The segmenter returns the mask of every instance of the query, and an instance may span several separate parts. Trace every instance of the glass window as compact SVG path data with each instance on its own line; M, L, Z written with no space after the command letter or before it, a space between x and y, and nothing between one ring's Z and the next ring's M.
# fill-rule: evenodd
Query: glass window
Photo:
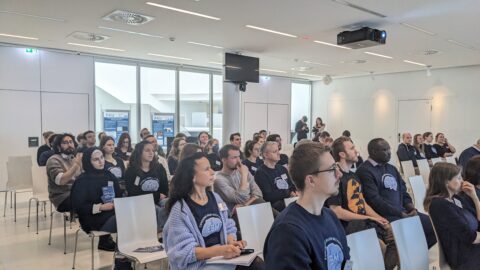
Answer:
M209 74L205 73L198 73L194 72L180 71L179 75L180 109L179 107L180 120L179 131L184 133L188 136L198 136L199 132L204 131L209 132L210 128L210 101L209 103L210 81Z
M222 136L223 118L223 75L213 75L213 113L212 117L213 129L212 134L213 138L219 139L220 145L224 144Z
M157 138L159 144L166 149L167 145L167 141L172 141L175 134L175 124L176 86L175 70L162 69L147 67L140 67L141 117L141 128L148 128Z
M295 132L295 125L297 121L301 119L302 116L307 116L311 122L310 112L311 96L311 85L303 83L292 83L291 98L291 125L292 139Z
M136 66L129 65L99 62L95 62L95 86L96 132L104 131L110 136L114 137L117 141L122 132L129 132L133 142L137 142L137 115Z

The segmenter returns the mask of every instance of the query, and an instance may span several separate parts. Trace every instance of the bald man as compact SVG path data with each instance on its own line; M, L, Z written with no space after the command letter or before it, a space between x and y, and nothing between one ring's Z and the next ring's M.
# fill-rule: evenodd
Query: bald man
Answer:
M420 155L420 151L413 146L412 145L412 135L409 133L403 133L402 136L402 143L400 143L397 150L397 154L399 161L406 161L411 160L413 164L414 167L418 167L417 163L417 159L422 159L424 158Z

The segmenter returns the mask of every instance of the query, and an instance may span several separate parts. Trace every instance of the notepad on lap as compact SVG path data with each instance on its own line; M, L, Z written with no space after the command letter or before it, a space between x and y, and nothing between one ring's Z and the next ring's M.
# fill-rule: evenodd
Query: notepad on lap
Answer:
M226 259L222 256L213 257L213 258L207 260L205 264L227 264L245 266L249 266L252 262L261 252L256 252L249 254L230 259Z

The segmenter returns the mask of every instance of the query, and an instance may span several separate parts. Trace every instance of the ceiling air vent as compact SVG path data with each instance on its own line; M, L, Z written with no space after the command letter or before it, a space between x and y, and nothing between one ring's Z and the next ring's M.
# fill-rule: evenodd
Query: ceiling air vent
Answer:
M155 18L154 17L122 10L116 10L102 18L104 20L118 22L130 25L140 25L145 24L153 20Z
M84 41L97 42L102 42L110 38L110 36L96 34L94 33L85 32L77 31L69 35L69 37Z

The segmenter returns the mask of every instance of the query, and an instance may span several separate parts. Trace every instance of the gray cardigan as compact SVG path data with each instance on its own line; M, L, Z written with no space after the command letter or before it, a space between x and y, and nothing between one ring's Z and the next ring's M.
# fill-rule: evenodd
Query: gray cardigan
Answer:
M175 203L170 212L169 217L164 227L163 233L164 243L171 270L191 270L202 269L205 264L205 260L197 260L195 253L195 247L205 247L205 243L194 216L184 199ZM218 194L214 193L215 198L219 207L219 211L223 222L221 238L221 244L224 245L227 243L227 235L232 235L236 239L236 229L234 221L228 218L228 210L224 202Z

